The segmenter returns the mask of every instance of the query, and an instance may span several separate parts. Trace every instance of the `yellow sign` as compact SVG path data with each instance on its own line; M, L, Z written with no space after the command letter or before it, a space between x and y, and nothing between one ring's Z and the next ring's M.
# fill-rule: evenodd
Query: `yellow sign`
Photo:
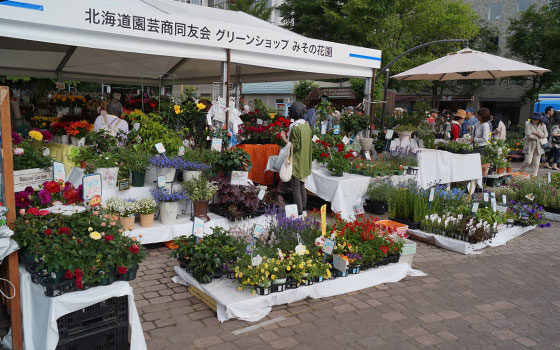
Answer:
M326 204L322 206L320 210L321 214L321 228L322 236L326 236L326 211L327 207Z
M96 195L92 197L90 201L90 206L92 207L96 207L100 205L101 203L101 197L98 195Z

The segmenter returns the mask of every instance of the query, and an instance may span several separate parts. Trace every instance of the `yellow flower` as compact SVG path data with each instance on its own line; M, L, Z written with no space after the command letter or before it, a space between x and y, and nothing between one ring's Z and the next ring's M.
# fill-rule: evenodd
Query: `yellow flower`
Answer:
M206 108L205 104L201 103L199 103L195 106L198 108L198 111L204 110Z
M299 264L299 268L302 269L303 269L305 265L304 264L303 262Z
M273 119L276 117L277 113L269 113L270 118Z
M41 127L45 127L46 126L46 122L42 122L41 125Z
M241 272L238 273L239 277L238 275L239 278L243 277L243 273Z
M28 135L33 139L37 141L41 141L43 140L43 136L39 131L31 130Z
M290 265L289 267L288 265L286 268L287 271L290 271L291 269Z
M273 273L273 275L271 275L271 279L274 280L276 279L276 277Z
M181 113L181 107L179 105L175 105L174 108L175 113L177 114Z
M239 291L243 290L243 286L242 288L241 286L237 288Z
M95 240L99 240L102 237L100 233L96 231L92 231L94 232L91 232L89 236L91 236L89 237Z
M273 270L275 271L278 271L278 268L276 267L275 266Z
M264 273L264 269L261 268L260 272L261 270L261 273Z
M251 295L254 295L256 293L254 289L252 290L251 291Z

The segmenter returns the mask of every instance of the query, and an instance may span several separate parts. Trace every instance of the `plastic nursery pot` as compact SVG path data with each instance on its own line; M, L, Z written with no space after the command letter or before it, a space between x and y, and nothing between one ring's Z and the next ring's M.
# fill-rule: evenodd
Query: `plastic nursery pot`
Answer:
M151 214L140 214L140 225L145 228L149 228L153 226L154 219L154 215L153 213Z
M144 171L132 171L132 186L135 187L144 187L145 173Z
M65 270L61 270L54 272L54 271L49 274L49 283L54 284L59 283L65 280L66 280L65 275Z
M136 264L134 264L128 268L126 273L121 275L119 275L119 279L125 281L131 281L135 279L137 274L138 269L138 265Z

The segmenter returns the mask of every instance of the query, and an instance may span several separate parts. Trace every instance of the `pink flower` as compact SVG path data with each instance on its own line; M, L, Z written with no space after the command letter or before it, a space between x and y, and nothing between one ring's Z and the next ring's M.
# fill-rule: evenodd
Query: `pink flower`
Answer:
M123 232L123 229L119 229L118 232L121 233Z
M19 212L19 214L23 216L24 214L25 216L25 209L20 209Z
M106 225L105 221L104 223L103 221L101 224L102 227L105 227Z
M24 149L22 148L15 148L13 151L15 155L20 155L24 154Z

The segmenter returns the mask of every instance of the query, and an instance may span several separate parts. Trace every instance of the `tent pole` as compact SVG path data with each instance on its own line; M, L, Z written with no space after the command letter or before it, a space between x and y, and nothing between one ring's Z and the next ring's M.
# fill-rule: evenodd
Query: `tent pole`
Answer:
M5 203L8 209L7 218L7 224L12 227L15 223L16 217L16 213L14 187L12 148L10 107L9 94L9 88L3 85L0 89L0 112L3 158L2 156L3 166ZM10 315L12 338L12 349L17 350L22 350L22 318L20 306L21 305L19 271L17 251L9 255L7 262L7 279L12 282L15 288L15 295L13 299L6 301Z
M373 69L373 72L371 80L371 85L370 96L368 105L369 105L370 120L370 124L369 135L371 137L373 133L371 127L374 125L375 107L374 105L375 95L376 75L377 69Z
M389 81L389 69L386 69L385 72L385 78L384 95L383 99L384 99L383 103L382 116L381 125L382 129L384 129L385 123L385 117L387 105L387 93Z
M227 54L226 71L226 77L225 81L226 85L226 109L227 107L226 116L226 123L225 127L226 129L226 133L229 132L229 118L230 96L230 81L231 59L231 54L230 49L227 49L226 54Z
M143 97L144 91L143 74L141 76L141 98L142 108L142 112L144 112L144 99Z

